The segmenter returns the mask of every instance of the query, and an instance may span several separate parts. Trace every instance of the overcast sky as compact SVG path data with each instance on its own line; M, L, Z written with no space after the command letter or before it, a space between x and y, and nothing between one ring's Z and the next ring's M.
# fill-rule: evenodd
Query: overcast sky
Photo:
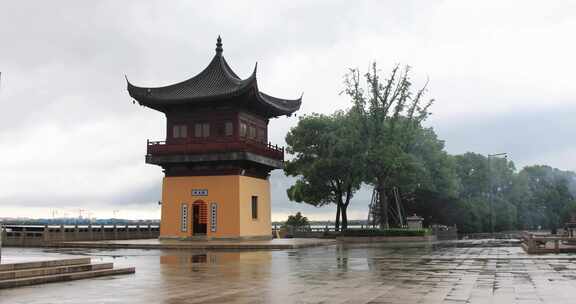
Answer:
M385 74L397 63L412 65L414 82L420 85L429 76L429 96L437 99L429 124L447 144L448 152L508 153L518 167L534 164L548 164L563 169L576 170L576 143L574 139L576 104L576 38L576 1L564 1L221 1L55 1L0 1L0 105L0 216L51 217L54 209L56 216L77 216L79 208L94 217L158 218L162 173L159 167L143 163L147 139L160 140L164 138L164 118L160 113L133 104L126 90L125 75L136 85L157 86L183 81L201 71L213 57L216 37L222 35L226 60L241 77L247 77L258 60L259 85L263 91L278 97L295 98L304 92L303 105L298 115L315 112L328 113L348 107L350 101L338 94L342 88L342 77L351 66L366 69L371 61L377 61ZM333 207L315 208L289 202L284 191L293 182L277 170L272 174L273 219L278 220L298 210L313 219L333 218ZM299 119L282 117L272 121L269 130L272 142L284 145L284 135ZM349 212L351 218L365 219L370 192L365 190L355 197Z

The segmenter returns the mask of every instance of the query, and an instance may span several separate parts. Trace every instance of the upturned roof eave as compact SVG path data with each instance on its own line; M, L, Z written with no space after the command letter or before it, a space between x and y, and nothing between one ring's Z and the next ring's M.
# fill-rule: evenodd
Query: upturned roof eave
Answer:
M245 94L252 90L256 93L255 98L260 105L266 108L269 113L274 116L290 115L299 109L301 105L301 98L291 100L287 99L282 99L274 97L259 91L256 74L253 74L245 80L245 84L240 87L235 91L222 94L190 98L173 98L169 99L163 98L158 98L145 93L147 88L137 87L128 82L128 89L130 96L136 100L140 105L149 107L155 109L165 106L188 104L192 104L198 102L207 102L227 99ZM278 104L280 100L288 105Z
M300 108L302 97L293 100L274 97L259 91L256 74L257 70L257 62L251 75L244 80L240 79L228 64L222 54L223 50L220 37L218 36L216 53L206 68L193 77L178 83L159 87L141 87L133 85L126 77L128 94L141 105L164 112L168 106L210 102L227 99L253 92L249 99L255 102L255 106L261 109L267 116L274 117L291 114ZM211 82L212 87L201 86Z
M259 91L258 92L257 97L261 103L265 104L274 108L278 111L282 113L282 115L290 115L299 109L301 105L301 98L295 99L283 99L274 97ZM284 105L280 104L279 102L286 104ZM272 99L278 100L276 101Z
M134 86L128 80L127 82L129 95L136 100L142 105L167 105L208 101L219 100L241 95L247 92L252 88L258 89L257 88L256 78L252 76L242 81L243 83L235 90L227 93L195 97L169 98L158 96L154 96L152 92L152 88L140 87ZM149 88L151 93L147 93Z

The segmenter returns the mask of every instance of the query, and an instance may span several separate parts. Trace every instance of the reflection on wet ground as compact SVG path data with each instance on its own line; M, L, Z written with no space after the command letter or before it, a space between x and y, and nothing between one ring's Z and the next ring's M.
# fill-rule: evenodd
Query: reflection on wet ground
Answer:
M120 266L134 265L138 272L134 275L59 283L0 291L0 303L507 303L574 303L576 296L576 255L560 255L528 256L518 247L507 244L469 242L439 246L403 246L391 248L389 244L341 245L281 251L207 252L184 250L125 250L4 248L2 264L12 257L36 259L91 256L95 262L112 261Z

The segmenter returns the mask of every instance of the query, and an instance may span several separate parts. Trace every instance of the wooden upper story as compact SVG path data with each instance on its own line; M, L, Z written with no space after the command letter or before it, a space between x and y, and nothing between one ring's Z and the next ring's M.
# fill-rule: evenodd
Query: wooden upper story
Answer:
M284 99L271 96L260 91L256 75L256 67L248 78L242 79L233 71L224 58L221 40L218 36L216 47L216 53L206 68L196 76L175 84L159 87L144 87L136 86L127 81L127 88L131 97L141 105L165 113L167 120L165 141L148 141L146 162L160 165L165 168L186 167L188 172L207 167L224 169L237 168L255 170L281 168L284 157L284 150L268 142L268 127L269 119L285 115L289 116L300 108L301 99Z
M170 113L167 115L166 138L166 143L172 144L185 143L228 142L235 141L246 141L246 140L263 143L267 143L268 139L267 133L268 119L242 111L226 110L205 110L203 111Z
M284 149L274 145L268 142L268 119L246 112L229 110L216 111L212 110L207 110L190 113L182 112L167 114L166 139L162 141L147 141L147 155L151 156L158 155L183 154L203 154L229 152L249 152L282 161L284 157Z

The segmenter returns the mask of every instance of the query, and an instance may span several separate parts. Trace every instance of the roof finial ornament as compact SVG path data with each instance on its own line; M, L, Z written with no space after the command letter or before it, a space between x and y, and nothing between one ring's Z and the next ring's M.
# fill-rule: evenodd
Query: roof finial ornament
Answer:
M217 55L221 55L223 51L222 44L222 40L220 36L220 34L217 39L216 48L216 53Z

